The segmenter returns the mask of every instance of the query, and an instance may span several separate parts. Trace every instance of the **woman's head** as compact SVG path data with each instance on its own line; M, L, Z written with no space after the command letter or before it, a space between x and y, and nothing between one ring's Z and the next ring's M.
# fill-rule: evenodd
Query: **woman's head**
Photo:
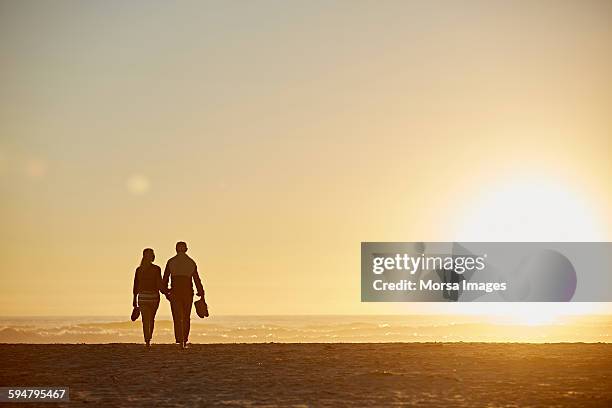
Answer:
M143 251L143 256L141 262L141 266L143 266L151 264L155 259L155 255L153 249L149 248L145 248Z

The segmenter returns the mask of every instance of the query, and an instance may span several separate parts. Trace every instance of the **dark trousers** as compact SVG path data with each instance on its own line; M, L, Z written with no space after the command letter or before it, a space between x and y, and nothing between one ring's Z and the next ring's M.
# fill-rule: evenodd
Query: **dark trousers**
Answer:
M188 340L190 328L190 317L193 301L193 295L176 294L172 294L170 300L174 326L175 339L176 343L187 342Z
M139 305L141 312L143 331L145 342L149 342L151 340L154 328L155 316L160 302L159 298L155 300L139 300Z

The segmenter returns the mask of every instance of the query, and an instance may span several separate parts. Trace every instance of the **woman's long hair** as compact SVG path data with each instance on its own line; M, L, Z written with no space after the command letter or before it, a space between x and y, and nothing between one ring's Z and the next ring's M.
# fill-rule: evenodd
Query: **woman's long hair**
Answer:
M143 250L143 254L142 259L140 265L141 270L146 270L151 265L155 258L154 250L150 248L146 248Z

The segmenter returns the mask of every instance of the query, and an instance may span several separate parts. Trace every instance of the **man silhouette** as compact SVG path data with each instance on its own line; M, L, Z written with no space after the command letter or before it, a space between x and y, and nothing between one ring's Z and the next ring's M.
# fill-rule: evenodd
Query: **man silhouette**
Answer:
M194 295L192 281L196 287L198 296L204 297L204 289L198 273L196 263L186 254L187 250L187 244L181 241L176 243L176 249L177 255L168 260L163 277L163 283L167 289L170 280L171 287L167 296L170 301L174 325L175 340L182 348L186 348L190 329L190 317Z

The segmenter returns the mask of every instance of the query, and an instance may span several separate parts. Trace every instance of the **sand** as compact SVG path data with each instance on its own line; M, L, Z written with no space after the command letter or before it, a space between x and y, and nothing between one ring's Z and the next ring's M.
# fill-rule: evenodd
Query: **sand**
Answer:
M179 350L173 345L155 345L149 350L134 344L76 345L0 345L0 386L70 386L71 402L63 406L145 407L160 406L361 406L413 405L418 406L490 406L494 407L537 406L612 406L612 344L535 344L435 343L425 344L406 343L402 344L229 344L193 345L187 350Z

